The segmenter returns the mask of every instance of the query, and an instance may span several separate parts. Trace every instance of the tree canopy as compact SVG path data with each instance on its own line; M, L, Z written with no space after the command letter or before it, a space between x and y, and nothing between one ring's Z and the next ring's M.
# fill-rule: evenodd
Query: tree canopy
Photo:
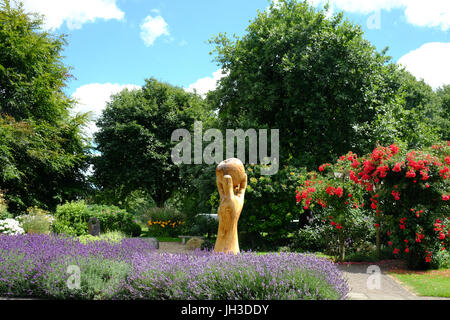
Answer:
M202 120L208 113L204 102L198 95L186 92L181 88L162 83L154 79L148 79L142 89L131 91L125 90L112 97L112 101L108 104L97 124L100 130L95 136L95 141L100 155L93 159L95 171L94 178L97 185L104 191L113 191L115 199L122 200L133 191L142 190L148 193L158 206L163 206L173 193L177 189L184 185L180 177L179 166L173 163L171 159L171 152L173 145L171 138L173 130L184 128L190 130L195 120Z
M280 129L280 157L283 162L313 168L350 149L357 151L365 146L371 132L360 129L373 123L381 106L388 106L396 101L400 87L396 65L389 62L390 58L383 52L379 53L364 37L360 27L344 20L342 13L328 19L326 9L317 11L305 1L282 0L271 5L270 9L259 13L246 30L246 34L240 38L231 39L225 34L220 34L212 41L216 46L217 61L227 76L222 78L216 91L208 96L219 109L219 115L225 127L259 128L264 127Z

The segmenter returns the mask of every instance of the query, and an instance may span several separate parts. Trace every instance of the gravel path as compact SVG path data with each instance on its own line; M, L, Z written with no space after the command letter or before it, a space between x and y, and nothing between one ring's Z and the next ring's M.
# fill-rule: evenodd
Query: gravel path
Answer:
M189 252L184 245L179 242L159 242L159 250L160 252L175 253L187 253Z

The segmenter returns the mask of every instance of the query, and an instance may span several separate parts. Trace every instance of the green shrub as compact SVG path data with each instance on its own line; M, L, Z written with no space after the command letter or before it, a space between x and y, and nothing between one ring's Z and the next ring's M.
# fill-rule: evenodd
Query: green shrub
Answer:
M299 218L302 211L296 204L295 197L296 185L305 180L305 170L287 166L280 169L276 175L270 176L261 175L261 165L249 165L246 169L248 179L248 183L243 210L239 222L239 237L242 247L248 247L254 249L272 249L288 244L288 237L289 233L293 232L292 221ZM214 193L216 199L215 206L218 207L218 193Z
M130 213L115 206L97 205L88 205L83 201L76 201L64 204L57 207L55 215L56 220L53 226L53 230L58 233L77 236L86 235L88 234L88 224L89 218L94 217L98 219L100 223L102 232L120 231L130 236L137 237L141 234L141 227L133 221L133 217Z
M319 224L317 223L313 225L307 225L296 232L293 238L292 238L290 246L293 250L303 252L317 252L322 251L326 252L330 250L325 249L331 246L330 242L331 240L329 236L332 230L332 227L324 224Z
M134 237L138 237L141 233L141 229L139 225L133 220L133 217L130 213L115 206L99 205L88 205L89 213L90 217L94 217L98 219L100 223L102 232L121 231L127 235Z
M339 250L339 243L336 228L331 225L330 218L334 214L333 209L316 208L309 219L309 223L296 232L291 240L290 246L292 250L303 252L316 252L320 251L333 256L338 256ZM345 248L346 254L354 254L354 257L363 256L370 256L375 246L375 228L373 224L373 219L366 210L360 209L350 209L347 216L347 226L345 242Z
M55 216L55 221L53 225L53 229L56 233L77 236L84 235L88 235L88 228L87 223L90 217L90 213L89 209L87 205L84 201L71 201L73 202L68 202L62 205L58 205L56 209Z

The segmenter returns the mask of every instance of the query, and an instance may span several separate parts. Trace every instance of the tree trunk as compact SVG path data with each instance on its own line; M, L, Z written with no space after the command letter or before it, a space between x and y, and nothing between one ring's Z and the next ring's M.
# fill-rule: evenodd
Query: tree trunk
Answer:
M377 256L378 260L381 260L381 236L380 227L378 227L376 231L376 248Z
M343 262L345 259L345 238L343 232L340 231L339 234L339 261Z

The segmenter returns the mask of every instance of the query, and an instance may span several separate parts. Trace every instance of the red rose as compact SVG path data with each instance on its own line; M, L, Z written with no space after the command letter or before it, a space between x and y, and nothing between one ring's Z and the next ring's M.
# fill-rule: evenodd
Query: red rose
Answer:
M412 169L411 169L406 173L406 177L408 178L412 178L416 177L416 174L414 170Z
M401 163L396 163L393 169L391 170L394 172L400 172L401 170Z
M343 189L340 187L339 187L335 189L335 193L339 198L342 197L343 193Z
M356 169L360 164L360 161L359 163L356 159L352 162L351 166Z
M400 193L398 191L394 190L393 190L391 194L392 194L392 195L396 201L400 199Z
M329 195L333 195L335 194L335 190L334 187L330 186L326 189L326 191Z
M399 147L395 144L391 144L393 145L389 145L391 146L389 147L391 151L394 155L398 153L399 151Z

